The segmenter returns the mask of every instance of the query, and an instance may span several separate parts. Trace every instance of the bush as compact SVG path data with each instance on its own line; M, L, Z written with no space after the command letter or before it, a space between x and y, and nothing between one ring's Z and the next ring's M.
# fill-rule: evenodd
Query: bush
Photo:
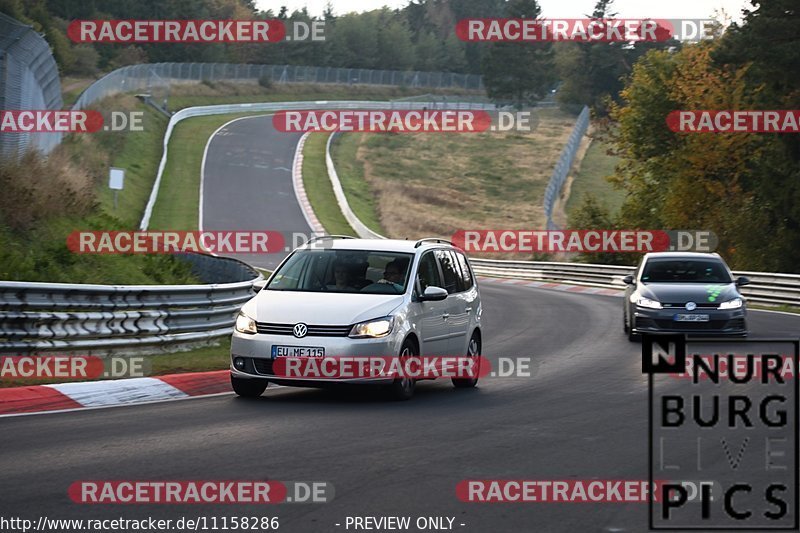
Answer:
M35 151L29 151L17 160L11 158L0 161L0 198L0 219L13 230L25 231L30 229L46 218L70 215L86 215L94 205L95 200L92 177L83 169L75 165L63 151L57 150L49 157L45 158Z
M273 81L270 75L262 75L258 80L259 85L260 85L266 89L272 89L273 87Z

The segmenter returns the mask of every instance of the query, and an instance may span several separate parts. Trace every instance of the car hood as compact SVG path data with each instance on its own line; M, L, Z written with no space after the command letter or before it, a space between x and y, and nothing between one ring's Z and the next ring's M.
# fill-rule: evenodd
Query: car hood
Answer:
M734 283L723 284L703 283L682 283L671 282L667 283L642 283L639 288L640 295L664 303L684 304L690 301L700 304L705 303L721 303L736 298L740 296Z
M389 315L403 302L404 295L321 293L263 290L243 307L244 312L259 322L292 324L300 322L317 325L348 325Z

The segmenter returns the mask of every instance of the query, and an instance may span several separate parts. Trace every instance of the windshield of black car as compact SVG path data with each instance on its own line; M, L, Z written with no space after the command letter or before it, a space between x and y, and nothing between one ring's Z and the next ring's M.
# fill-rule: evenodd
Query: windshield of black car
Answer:
M640 279L644 283L679 282L718 283L731 283L732 279L727 269L721 261L709 259L651 259L646 262Z
M284 291L377 294L403 294L406 290L413 254L379 251L353 250L328 250L301 250L294 253L277 271L267 286L267 290Z

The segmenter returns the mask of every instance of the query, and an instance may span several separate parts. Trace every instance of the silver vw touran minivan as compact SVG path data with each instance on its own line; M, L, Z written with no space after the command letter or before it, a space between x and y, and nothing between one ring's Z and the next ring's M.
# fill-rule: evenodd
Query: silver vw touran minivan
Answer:
M231 345L231 380L234 391L240 396L260 396L269 383L294 386L319 386L334 382L384 385L395 399L408 399L413 395L416 379L405 376L361 376L351 379L299 376L276 372L276 364L285 363L290 358L312 358L373 356L405 358L447 355L480 359L482 339L480 293L474 273L464 253L445 240L423 239L418 241L357 239L340 236L327 236L314 239L294 250L266 280L256 284L257 295L243 306L237 319ZM469 377L451 377L455 387L474 387L478 379L476 374Z

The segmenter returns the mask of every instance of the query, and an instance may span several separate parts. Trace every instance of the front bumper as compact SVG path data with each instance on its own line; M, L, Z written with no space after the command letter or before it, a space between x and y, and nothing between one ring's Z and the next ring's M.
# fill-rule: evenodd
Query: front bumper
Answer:
M737 309L721 310L714 308L698 308L692 312L677 308L661 309L654 309L635 307L633 311L633 333L681 333L703 335L742 336L747 334L746 317L746 307ZM709 322L682 322L674 320L675 314L709 314Z
M232 337L230 369L232 376L240 378L260 378L279 384L302 386L315 386L327 383L368 384L388 384L394 380L390 377L327 378L309 377L289 377L284 375L276 376L272 370L273 363L272 352L273 345L288 346L309 346L325 348L325 357L360 357L393 356L399 354L403 339L397 332L384 337L373 339L354 339L347 337L319 337L309 336L299 339L292 336L260 334L251 335L234 332ZM245 364L243 369L234 368L233 360L238 357L244 359Z

